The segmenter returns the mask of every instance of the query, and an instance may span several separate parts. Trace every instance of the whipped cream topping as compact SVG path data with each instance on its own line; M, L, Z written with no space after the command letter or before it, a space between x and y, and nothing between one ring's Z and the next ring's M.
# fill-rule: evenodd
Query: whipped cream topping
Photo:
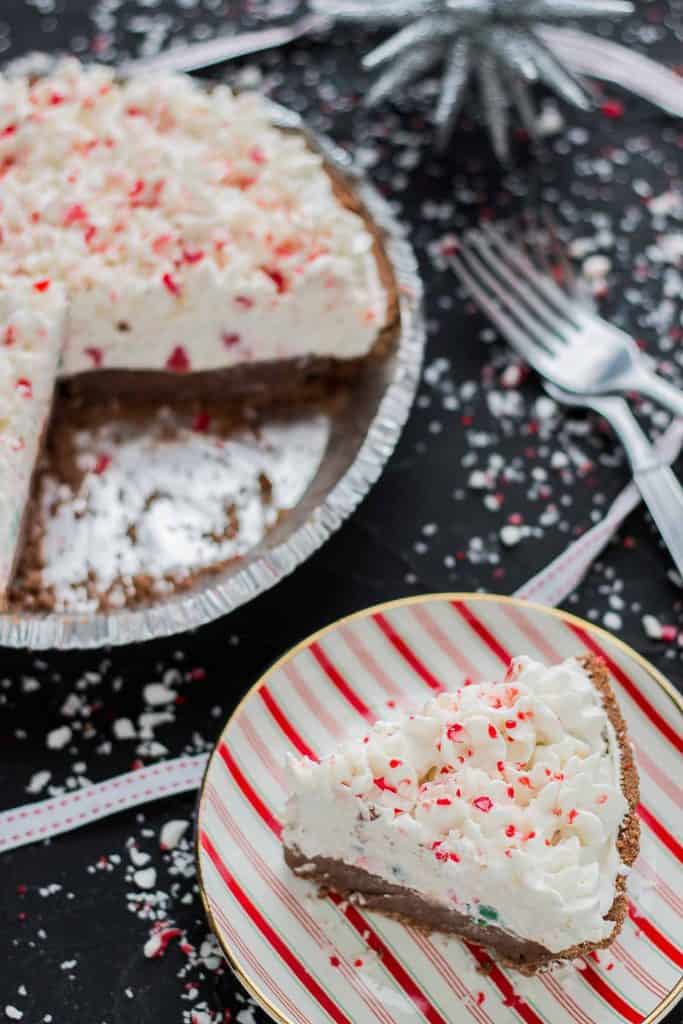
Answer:
M614 900L617 874L625 872L615 843L628 805L621 790L618 743L598 693L584 667L574 658L548 668L526 657L517 657L503 682L469 682L428 702L423 708L394 722L377 722L366 736L350 741L318 764L308 759L288 761L293 792L287 804L284 841L309 857L332 857L420 893L425 899L467 914L558 953L582 942L597 942L609 936L615 924L604 919Z
M63 341L66 307L63 291L57 287L42 291L25 284L0 281L0 608L11 577L21 536L24 512L29 495L33 470L51 406L59 356Z
M231 366L237 363L311 355L351 358L368 353L385 321L387 304L368 231L361 217L340 204L321 159L298 133L286 133L271 125L267 100L254 94L236 95L220 84L208 91L186 76L145 76L118 83L112 70L68 59L43 78L0 76L0 276L65 286L71 311L61 371L64 376L100 368L144 368L183 372Z

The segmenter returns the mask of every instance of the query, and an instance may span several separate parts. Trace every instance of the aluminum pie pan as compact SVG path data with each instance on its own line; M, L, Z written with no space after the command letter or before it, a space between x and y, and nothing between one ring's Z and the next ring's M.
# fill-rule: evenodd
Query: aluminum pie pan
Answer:
M13 648L44 649L92 649L146 641L194 629L220 618L268 590L304 562L346 521L379 477L397 443L412 406L420 376L426 339L423 305L423 288L416 258L405 231L388 204L345 150L310 130L299 115L272 102L273 123L284 129L303 132L312 148L321 154L332 170L344 176L382 234L384 249L395 275L401 323L390 353L369 370L354 390L354 401L338 418L332 417L332 435L317 475L297 506L249 553L217 575L203 574L192 589L137 608L92 613L62 612L39 614L10 611L0 616L0 645Z

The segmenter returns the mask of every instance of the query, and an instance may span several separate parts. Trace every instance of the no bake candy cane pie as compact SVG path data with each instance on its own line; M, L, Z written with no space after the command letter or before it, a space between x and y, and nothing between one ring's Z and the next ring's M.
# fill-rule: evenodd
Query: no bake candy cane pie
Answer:
M25 540L35 468L47 437L49 463L54 404L61 451L71 445L70 464L96 483L106 475L108 455L84 455L82 418L114 399L122 405L187 403L190 430L206 433L212 411L238 399L252 406L295 405L324 392L338 379L351 379L391 341L397 322L394 282L373 225L348 190L300 134L274 127L266 99L254 94L237 95L221 84L209 91L187 77L166 75L118 81L111 70L67 59L42 78L0 76L0 607L6 604L19 561L18 598L48 608L53 601L38 524ZM140 593L124 586L118 592L119 604ZM78 409L75 424L68 428L70 408ZM60 505L57 487L50 508Z
M619 934L626 912L625 877L638 852L638 779L624 723L602 663L592 656L546 667L526 657L515 658L504 681L466 682L453 692L440 694L420 709L393 722L377 722L366 735L349 742L317 763L309 759L289 760L290 791L283 836L286 861L298 875L358 899L363 906L402 917L410 924L455 934L490 948L504 961L528 973L607 945Z

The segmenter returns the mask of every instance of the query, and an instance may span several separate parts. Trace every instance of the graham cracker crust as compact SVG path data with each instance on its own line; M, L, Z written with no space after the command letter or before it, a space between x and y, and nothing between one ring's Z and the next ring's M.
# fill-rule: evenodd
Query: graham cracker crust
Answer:
M440 931L453 934L472 942L490 947L504 960L519 969L545 955L547 951L536 942L525 942L493 925L480 925L475 920L448 908L427 901L418 893L386 881L359 868L340 863L331 858L321 857L307 858L297 849L285 847L284 856L286 863L296 874L313 880L324 889L329 889L355 900L363 908L377 911L425 931Z
M122 369L101 370L79 374L62 382L60 388L62 396L88 405L95 402L110 401L113 394L121 402L174 404L192 401L211 401L255 409L312 402L324 398L338 388L352 385L381 354L384 341L380 338L368 356L349 360L338 360L333 358L303 357L238 365L230 368L195 372L184 375L154 370L135 371Z
M599 942L578 944L553 954L537 942L526 940L492 925L483 926L456 911L427 901L417 892L384 880L363 870L326 857L307 858L297 848L284 846L284 860L295 873L318 884L322 892L331 889L369 909L397 918L406 924L429 932L440 931L477 943L491 950L502 963L528 976L550 968L559 961L573 960L610 945L620 932L627 913L626 879L624 875L617 876L615 899L604 919L615 923L610 936ZM617 839L617 847L622 863L630 868L638 856L640 827L637 812L639 797L639 781L626 724L609 681L609 674L603 660L590 654L580 659L600 695L603 706L615 733L620 755L620 784L628 805Z

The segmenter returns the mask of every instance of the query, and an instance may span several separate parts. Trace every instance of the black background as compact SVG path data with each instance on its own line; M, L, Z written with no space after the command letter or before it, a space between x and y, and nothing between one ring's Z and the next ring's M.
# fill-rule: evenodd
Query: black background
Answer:
M317 555L274 590L221 621L189 635L109 652L39 654L4 651L0 656L0 792L3 807L24 802L34 772L52 772L42 797L167 756L209 749L231 707L268 664L296 641L337 617L378 601L412 593L452 589L511 593L599 517L629 478L623 459L602 425L537 404L542 391L531 376L519 388L501 387L501 376L514 360L461 295L454 277L432 254L441 237L480 216L501 215L544 199L574 240L609 230L596 247L611 260L603 308L641 339L665 372L681 385L680 291L671 286L676 267L656 255L657 237L682 226L651 217L646 197L680 189L682 127L637 99L605 87L605 98L623 103L623 117L611 105L587 116L563 110L564 126L547 140L545 151L534 158L521 137L516 142L516 169L503 175L494 164L482 130L466 122L443 159L430 151L430 88L412 89L394 106L369 114L358 107L366 83L358 59L373 41L349 30L238 63L213 74L262 87L362 156L370 174L408 224L425 274L430 339L425 376L414 413L386 472L358 512ZM192 816L192 795L131 812L46 843L1 856L0 1020L6 1003L23 1010L25 1023L52 1020L55 1024L190 1021L192 1006L209 1007L217 1019L262 1020L248 1005L227 970L187 959L173 943L162 960L146 960L142 951L152 923L130 909L128 895L135 892L126 842L152 854L160 890L170 895L162 916L175 921L198 950L207 933L190 866L185 877L172 876L183 856L161 856L157 837L165 820ZM6 0L0 9L0 60L36 49L97 53L106 61L214 33L223 23L252 25L295 8L294 3L229 3L194 0L122 2L118 0ZM648 638L641 623L644 613L683 629L683 598L646 513L638 509L566 607L612 628L679 684L683 679L680 645ZM671 65L682 64L682 4L654 1L618 28L599 24L596 29ZM168 673L178 697L171 720L153 732L168 753L114 737L113 722L124 717L135 723L146 708L143 686ZM485 467L491 453L516 470L515 479L493 484L484 493L467 485L473 469ZM518 545L505 547L499 534L511 514L529 528ZM667 424L665 416L641 402L642 421L654 436ZM73 733L65 749L49 750L45 736L65 723ZM577 445L591 465L557 468L556 454L570 452ZM622 218L629 208L642 211L639 224Z

